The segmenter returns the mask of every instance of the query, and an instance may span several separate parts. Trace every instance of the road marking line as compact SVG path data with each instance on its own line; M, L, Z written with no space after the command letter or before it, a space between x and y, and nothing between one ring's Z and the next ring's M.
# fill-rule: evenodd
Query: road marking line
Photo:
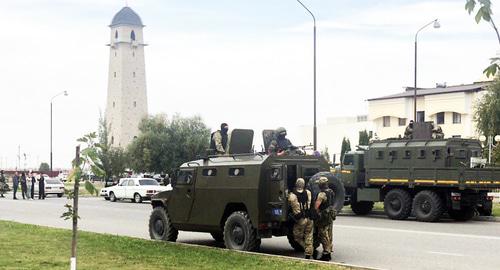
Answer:
M339 228L356 229L367 230L380 231L391 232L408 233L425 235L442 236L453 237L468 238L477 239L496 240L500 241L500 236L475 235L467 234L461 234L447 233L437 232L419 231L415 230L395 229L388 228L370 227L363 226L341 225L334 225L334 227Z
M427 253L439 255L445 255L452 256L462 257L466 256L463 254L453 253L443 252L439 252L429 251L431 252L427 252Z

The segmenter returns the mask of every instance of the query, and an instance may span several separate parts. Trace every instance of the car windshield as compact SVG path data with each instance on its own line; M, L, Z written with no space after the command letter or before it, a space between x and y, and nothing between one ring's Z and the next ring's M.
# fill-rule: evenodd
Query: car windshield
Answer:
M47 179L46 182L48 184L61 184L63 183L58 180L52 179Z
M142 179L138 181L141 186L148 185L152 185L157 186L159 185L157 181L153 179Z

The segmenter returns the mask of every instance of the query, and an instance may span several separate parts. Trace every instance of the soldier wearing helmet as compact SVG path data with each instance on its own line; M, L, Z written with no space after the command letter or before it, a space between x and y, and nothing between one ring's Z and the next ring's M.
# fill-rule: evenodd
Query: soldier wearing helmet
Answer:
M320 191L318 195L314 206L319 216L319 217L315 222L318 232L318 237L323 247L323 253L320 260L327 261L331 261L331 254L333 250L332 242L333 240L333 221L336 215L336 211L333 207L335 193L328 187L328 177L321 176L318 181Z
M304 248L305 252L305 258L310 260L313 253L313 222L310 218L311 192L305 188L305 182L303 178L298 178L295 185L295 189L291 192L288 198L289 204L291 208L292 212L292 218L295 222L293 229L293 234L294 240Z
M285 155L287 150L294 150L298 148L294 146L293 145L288 138L286 138L287 133L285 128L283 127L279 127L275 132L275 138L274 138L269 146L268 150L269 154L275 154L279 156Z

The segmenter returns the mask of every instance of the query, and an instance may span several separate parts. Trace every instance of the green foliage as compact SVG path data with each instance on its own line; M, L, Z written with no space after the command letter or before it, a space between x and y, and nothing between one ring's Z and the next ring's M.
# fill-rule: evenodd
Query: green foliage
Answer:
M39 167L39 171L50 171L50 165L48 163L44 162L42 162Z
M494 136L500 134L500 78L496 78L490 86L488 86L487 90L484 96L475 104L474 111L474 119L478 132L486 136ZM496 147L492 155L492 159L497 162L500 162L500 147Z
M367 131L365 130L359 132L359 140L358 144L361 145L368 145L371 137L369 135Z
M176 114L170 121L165 115L160 114L143 120L140 125L140 134L129 146L127 150L130 161L130 167L138 172L169 172L174 168L187 161L195 159L197 155L203 153L209 146L210 131L199 117L184 118Z
M341 162L343 159L343 157L345 153L351 150L351 147L350 142L348 138L344 137L342 141L341 151L341 155L340 160Z
M112 147L109 141L109 135L107 122L102 116L99 120L99 132L98 136L99 142L99 147L97 153L98 158L100 161L99 166L103 173L102 178L106 180L110 179L114 177L120 177L126 169L128 160L125 152L122 148L118 147Z

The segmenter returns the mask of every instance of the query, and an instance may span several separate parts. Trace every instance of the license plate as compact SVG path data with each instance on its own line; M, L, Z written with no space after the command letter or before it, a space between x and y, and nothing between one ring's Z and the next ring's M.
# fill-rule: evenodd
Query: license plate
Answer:
M282 214L282 209L272 209L272 214L275 216L281 216Z

